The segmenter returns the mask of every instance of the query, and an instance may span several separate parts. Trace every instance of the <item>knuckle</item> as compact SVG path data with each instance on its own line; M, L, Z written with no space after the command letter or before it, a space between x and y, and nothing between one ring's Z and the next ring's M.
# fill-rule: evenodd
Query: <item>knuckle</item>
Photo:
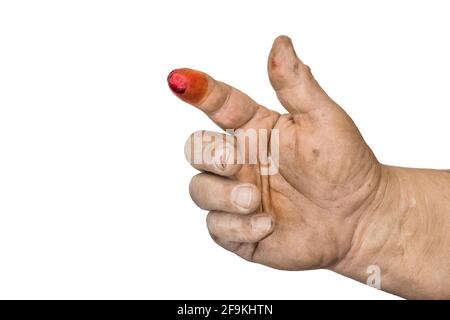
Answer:
M199 173L191 178L191 180L189 184L189 193L192 199L196 204L197 202L197 196L200 182L202 178L202 173Z
M306 81L310 81L314 80L314 77L311 69L310 66L304 64L303 67L303 71L304 77L308 80Z
M209 233L215 236L218 236L217 227L217 212L213 211L211 211L207 214L206 221L207 228L209 232Z

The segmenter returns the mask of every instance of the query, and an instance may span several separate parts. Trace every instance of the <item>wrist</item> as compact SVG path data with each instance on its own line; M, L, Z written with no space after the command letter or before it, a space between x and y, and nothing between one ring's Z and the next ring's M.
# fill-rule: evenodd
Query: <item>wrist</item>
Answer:
M377 187L372 194L368 197L366 202L356 214L358 221L354 230L350 247L347 253L330 269L336 272L352 278L362 282L366 282L368 278L368 272L375 266L380 268L380 272L387 273L387 270L381 270L379 263L380 256L387 247L388 242L392 242L392 239L395 235L392 229L392 223L387 222L392 218L389 212L389 207L396 207L389 198L397 198L398 190L397 181L390 167L382 165L380 177Z
M423 298L448 297L449 286L441 284L446 278L449 271L450 256L447 252L450 241L446 231L450 224L445 204L442 208L436 208L435 203L442 203L445 199L446 191L441 195L436 192L437 188L447 190L450 186L450 179L442 177L442 172L382 166L379 184L374 192L358 215L359 219L354 232L350 248L346 255L330 269L365 283L375 277L380 277L373 283L380 284L381 289L408 298Z

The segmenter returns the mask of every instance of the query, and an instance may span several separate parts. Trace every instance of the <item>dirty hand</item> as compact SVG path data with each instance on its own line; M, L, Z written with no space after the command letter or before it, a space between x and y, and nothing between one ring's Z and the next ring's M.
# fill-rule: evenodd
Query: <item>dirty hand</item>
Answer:
M190 69L176 69L169 74L168 83L173 93L181 99L203 111L213 121L224 130L233 129L233 135L211 132L196 132L186 143L186 153L191 164L202 172L194 177L190 184L190 196L200 208L210 211L207 217L207 227L214 241L224 248L250 261L281 269L298 270L317 268L329 268L362 281L367 277L366 271L368 264L388 262L391 253L385 253L385 261L377 255L390 240L393 253L397 244L390 236L390 228L405 221L389 212L397 201L395 181L404 179L394 179L396 169L381 165L365 142L351 118L327 95L314 78L309 68L298 58L289 37L282 36L275 39L268 61L269 78L279 100L288 113L282 115L259 104L240 91L201 72ZM252 131L259 140L257 148L252 148L250 143L235 143L242 134L250 142L250 136ZM408 296L415 296L393 284L387 286L390 291ZM194 144L196 140L202 141L200 153L208 160L194 161L199 152ZM261 163L262 158L276 163L276 171L267 172L267 163ZM260 132L266 133L270 136L261 143ZM256 163L248 163L256 151L258 155ZM391 189L392 202L386 198L386 189Z

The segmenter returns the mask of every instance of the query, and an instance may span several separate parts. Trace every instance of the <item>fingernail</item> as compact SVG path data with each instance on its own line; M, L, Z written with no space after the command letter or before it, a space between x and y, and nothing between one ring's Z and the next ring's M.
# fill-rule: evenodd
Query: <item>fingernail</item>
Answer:
M216 150L215 159L215 165L219 170L223 171L225 170L228 163L229 158L231 153L229 148L227 147L223 148L219 148L219 150Z
M208 80L207 76L203 73L198 71L186 68L179 69L175 69L168 75L167 80L169 87L178 97L187 102L191 103L195 103L200 102L205 95L207 91L208 84Z
M233 201L235 205L244 209L249 209L251 204L253 191L252 193L252 188L248 186L238 186L233 189L231 196Z
M262 216L253 216L251 219L251 224L252 228L254 231L263 232L268 232L272 227L272 218L269 216L264 215Z

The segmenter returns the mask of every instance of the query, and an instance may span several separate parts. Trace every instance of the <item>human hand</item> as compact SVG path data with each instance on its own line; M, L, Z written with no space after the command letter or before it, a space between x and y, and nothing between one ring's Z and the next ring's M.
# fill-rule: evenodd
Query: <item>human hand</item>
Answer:
M205 171L194 177L190 185L190 193L195 203L203 209L212 211L208 214L207 225L212 237L218 244L248 260L282 269L297 270L329 267L342 259L350 248L355 228L366 207L370 205L380 184L381 166L349 117L322 89L312 75L309 68L298 59L289 38L282 36L275 40L269 57L268 66L269 77L280 101L289 113L281 115L258 104L243 93L200 72L188 69L173 70L168 79L171 89L178 97L202 110L223 129L266 130L279 129L279 144L271 147L279 149L279 173L272 175L261 175L261 166L257 164L235 164L236 157L218 165L214 163L192 164L198 169ZM222 139L221 133L203 133L204 152L214 152L208 143L212 135ZM239 152L249 155L249 146ZM233 149L232 144L227 144L224 148ZM187 145L191 149L192 138Z
M196 132L186 142L186 155L191 164L202 172L194 177L190 184L190 196L200 208L210 211L207 217L207 227L213 239L221 246L247 260L280 269L297 270L327 268L360 281L366 281L368 266L376 265L382 272L384 290L410 298L435 298L450 297L450 283L445 281L450 270L449 236L450 172L446 171L400 168L383 165L379 163L349 116L327 95L314 78L310 70L297 56L289 38L282 36L275 40L268 61L269 78L278 98L289 113L283 115L262 106L240 91L201 72L189 69L178 69L169 74L168 83L175 95L203 111L224 130L233 129L233 136L212 132ZM250 143L239 143L252 136L247 132L256 132L258 146L255 150ZM267 174L267 162L274 159L278 169L275 174ZM262 139L258 132L271 132L269 139ZM249 162L255 152L259 161ZM196 161L199 155L202 161Z

